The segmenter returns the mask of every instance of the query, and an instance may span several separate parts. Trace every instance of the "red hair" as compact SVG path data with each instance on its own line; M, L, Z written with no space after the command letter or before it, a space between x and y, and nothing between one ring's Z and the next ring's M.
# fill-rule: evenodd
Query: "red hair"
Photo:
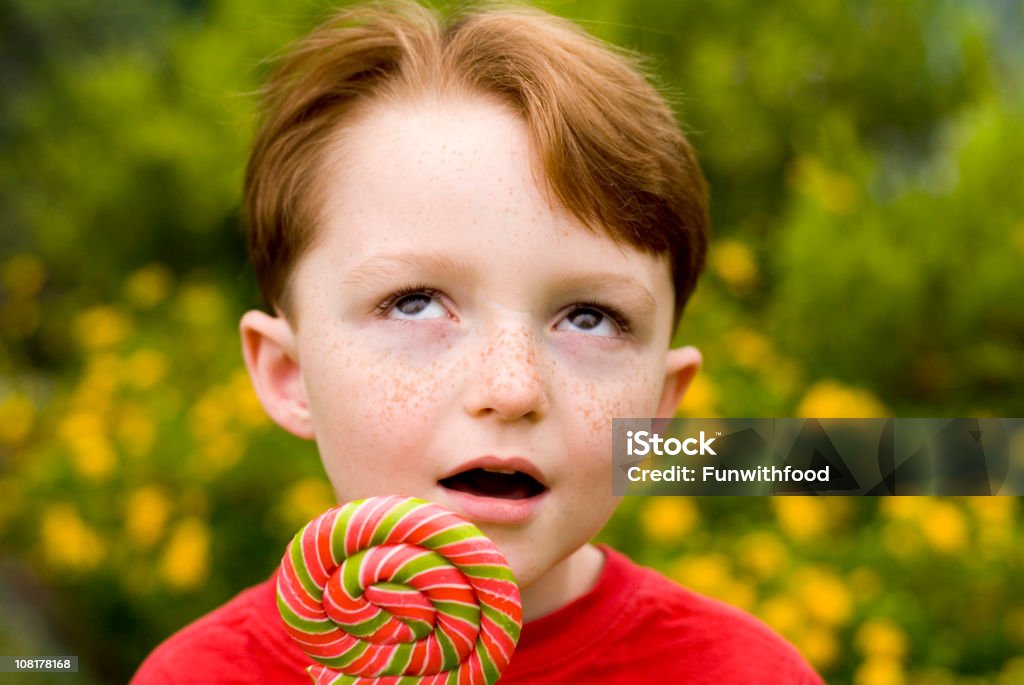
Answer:
M665 101L644 76L635 59L590 36L570 22L530 8L498 8L459 13L445 19L415 3L401 2L342 10L298 43L282 62L263 93L263 120L255 139L246 174L244 196L249 254L267 306L288 314L287 282L295 263L315 237L319 201L316 188L328 143L361 106L430 93L477 93L497 99L515 111L527 125L546 186L555 199L590 229L651 254L668 255L674 281L676 321L694 288L705 259L709 230L706 184L695 155Z

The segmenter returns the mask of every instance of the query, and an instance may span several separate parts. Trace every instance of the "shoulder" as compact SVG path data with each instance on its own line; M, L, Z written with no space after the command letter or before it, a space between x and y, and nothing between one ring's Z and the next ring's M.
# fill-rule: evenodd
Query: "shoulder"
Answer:
M142 664L132 680L130 685L197 685L258 682L267 678L268 672L277 674L272 682L289 682L289 676L303 683L308 681L301 654L290 642L276 619L276 607L274 603L274 578L242 592L227 603L177 632L157 647Z
M791 683L819 685L822 681L798 651L775 631L754 616L723 602L686 589L653 570L635 564L621 555L611 551L611 559L624 565L625 573L634 580L629 585L634 588L633 609L638 623L642 622L645 628L642 648L654 661L669 660L682 673L692 677L690 671L699 665L702 674L698 682L731 683Z

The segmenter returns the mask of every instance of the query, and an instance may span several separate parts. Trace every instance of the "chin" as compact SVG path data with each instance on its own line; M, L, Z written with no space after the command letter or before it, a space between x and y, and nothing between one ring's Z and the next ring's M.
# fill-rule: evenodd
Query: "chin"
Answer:
M537 559L530 555L523 554L519 555L514 553L505 555L507 559L518 584L521 590L527 590L537 582L550 568L545 565L542 560Z

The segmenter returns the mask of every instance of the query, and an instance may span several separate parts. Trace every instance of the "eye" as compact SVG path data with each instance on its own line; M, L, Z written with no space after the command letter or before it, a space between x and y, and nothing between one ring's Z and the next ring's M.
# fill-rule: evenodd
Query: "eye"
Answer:
M619 337L628 331L629 327L623 318L608 307L600 308L596 305L584 304L577 304L570 308L565 317L558 322L555 330L580 332L600 337Z
M439 292L429 288L417 287L396 292L379 304L377 308L383 318L391 318L399 320L420 320L448 318L450 313L441 302Z

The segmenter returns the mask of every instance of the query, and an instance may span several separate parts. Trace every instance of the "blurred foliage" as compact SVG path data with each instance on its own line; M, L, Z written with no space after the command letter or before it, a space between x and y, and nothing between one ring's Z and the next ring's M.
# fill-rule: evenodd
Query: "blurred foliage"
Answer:
M313 450L268 425L241 367L236 328L240 312L257 303L238 228L240 185L258 89L273 55L330 11L323 4L228 0L121 3L2 0L0 4L0 145L0 601L0 653L78 653L82 672L59 683L124 682L157 641L271 572L295 528L333 502ZM544 4L608 40L652 56L651 67L679 109L713 187L715 233L707 274L685 317L680 339L702 348L707 364L680 411L691 416L1020 416L1024 393L1024 199L1017 173L1024 156L1024 12L1015 0L868 2L564 2ZM1024 683L1024 515L1017 499L627 499L602 538L687 585L752 611L794 641L831 683Z

